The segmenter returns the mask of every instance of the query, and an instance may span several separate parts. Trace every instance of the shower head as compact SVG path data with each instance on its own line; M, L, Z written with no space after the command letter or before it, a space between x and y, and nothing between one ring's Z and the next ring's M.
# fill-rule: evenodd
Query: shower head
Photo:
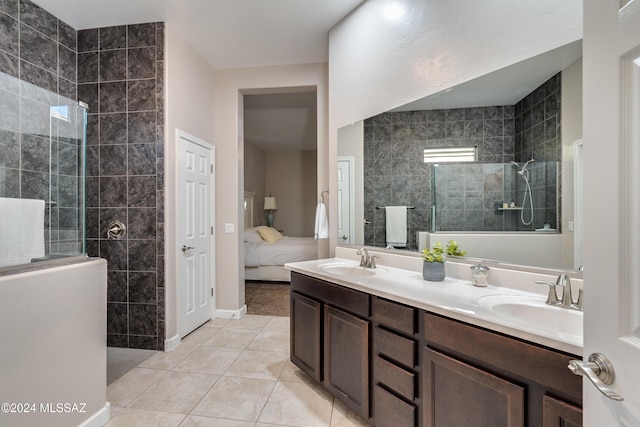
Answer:
M524 165L520 166L520 164L514 161L509 162L518 168L518 169L517 173L521 175L525 174L524 173L527 169L528 164L535 161L534 159L531 159L527 161Z

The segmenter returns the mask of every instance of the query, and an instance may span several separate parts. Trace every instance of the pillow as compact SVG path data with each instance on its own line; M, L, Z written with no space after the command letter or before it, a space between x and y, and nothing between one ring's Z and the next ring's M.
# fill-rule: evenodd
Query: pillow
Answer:
M274 243L284 238L281 233L275 229L270 227L262 227L257 229L257 231L265 242L270 243Z
M259 233L258 234L257 228L251 228L249 229L245 229L244 234L244 241L247 242L259 243L263 242L263 240Z

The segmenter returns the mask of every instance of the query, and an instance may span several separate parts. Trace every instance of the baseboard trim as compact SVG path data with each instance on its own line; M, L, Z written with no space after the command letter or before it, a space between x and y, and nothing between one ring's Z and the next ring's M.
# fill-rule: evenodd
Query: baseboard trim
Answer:
M240 309L236 310L227 310L215 309L215 318L232 319L239 319L246 315L247 308L244 304Z
M164 352L169 352L173 350L178 347L181 342L181 340L178 334L177 334L172 337L164 341Z
M106 402L104 406L90 417L77 427L101 427L108 423L110 419L110 403Z

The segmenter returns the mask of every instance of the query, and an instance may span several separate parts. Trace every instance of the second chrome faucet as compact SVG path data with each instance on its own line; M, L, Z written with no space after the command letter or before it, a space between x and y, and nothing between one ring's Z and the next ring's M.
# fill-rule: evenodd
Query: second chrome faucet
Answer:
M368 250L363 247L358 250L356 254L361 256L360 265L360 267L370 268L375 269L376 267L375 259L379 257L377 256L370 256Z
M583 289L580 289L578 298L575 303L573 299L570 278L564 272L558 276L555 284L547 281L536 280L535 283L549 285L549 291L546 303L550 305L576 310L582 311L583 303ZM558 299L557 290L558 286L562 288L562 297Z

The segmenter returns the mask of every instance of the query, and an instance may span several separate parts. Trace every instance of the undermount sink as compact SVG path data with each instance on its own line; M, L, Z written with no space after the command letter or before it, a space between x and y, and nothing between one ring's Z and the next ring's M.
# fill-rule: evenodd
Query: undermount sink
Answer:
M372 276L377 274L378 272L385 271L384 269L379 267L374 269L370 268L361 267L357 265L341 263L332 263L319 266L320 269L325 272L330 274L342 276Z
M538 298L534 297L514 295L488 295L478 299L478 304L482 307L487 309L497 315L515 322L531 325L536 327L561 336L582 336L583 332L583 313L579 311L548 305L542 297Z

